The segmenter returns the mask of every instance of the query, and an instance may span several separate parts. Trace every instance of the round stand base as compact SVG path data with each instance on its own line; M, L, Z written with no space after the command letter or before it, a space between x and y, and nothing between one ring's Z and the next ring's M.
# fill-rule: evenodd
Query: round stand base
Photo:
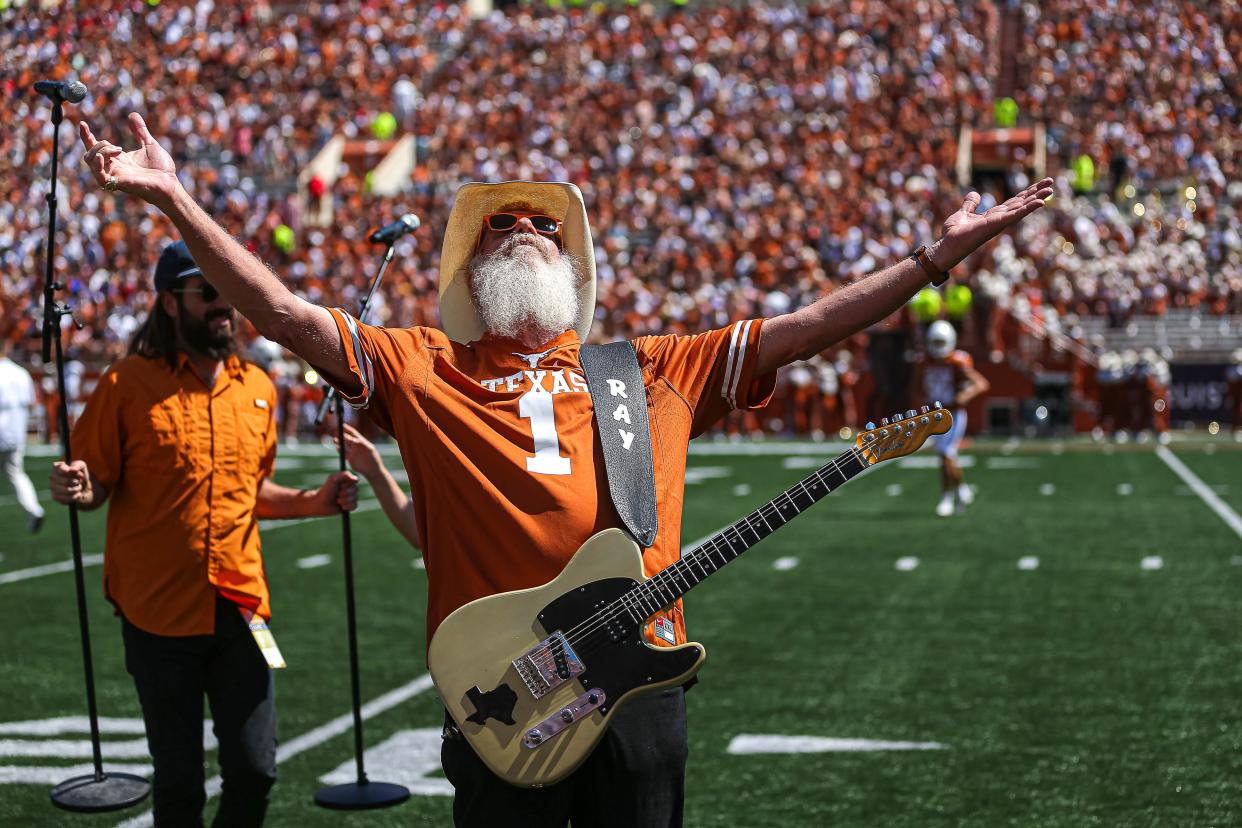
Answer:
M129 807L145 799L150 793L150 784L145 778L132 774L116 772L106 772L98 779L93 774L70 778L55 786L50 792L51 801L57 807L72 812L107 812Z
M314 795L314 802L321 807L336 810L365 810L389 807L405 802L410 796L408 789L400 785L382 782L367 781L358 783L347 783L320 789Z

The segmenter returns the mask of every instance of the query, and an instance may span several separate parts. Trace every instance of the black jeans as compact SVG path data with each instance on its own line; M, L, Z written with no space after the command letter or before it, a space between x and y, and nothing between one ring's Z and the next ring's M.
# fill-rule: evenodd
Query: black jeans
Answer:
M173 637L150 634L121 619L127 669L133 678L141 704L149 748L154 761L153 800L156 827L202 827L205 800L203 742L203 695L207 696L212 715L223 784L220 805L213 825L223 828L244 828L262 825L276 774L274 678L235 603L218 597L214 635Z
M584 764L561 782L545 788L520 788L508 784L491 773L460 734L448 735L453 728L447 728L440 758L446 775L455 788L453 811L457 828L561 828L571 823L577 828L678 828L682 825L685 769L688 751L684 691L680 687L631 700L618 710L608 730Z

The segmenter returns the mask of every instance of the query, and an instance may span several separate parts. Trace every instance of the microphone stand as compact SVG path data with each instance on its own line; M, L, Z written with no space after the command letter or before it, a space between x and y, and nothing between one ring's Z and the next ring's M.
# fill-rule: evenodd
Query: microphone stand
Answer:
M127 773L103 771L85 590L77 505L72 503L68 506L79 621L93 756L94 773L65 780L50 790L52 804L70 812L103 812L123 809L142 801L150 793L150 784L143 777ZM68 305L57 305L54 293L65 285L54 281L55 240L57 220L57 192L59 129L63 118L62 101L54 97L52 101L52 121L54 128L51 169L51 187L47 197L49 220L45 274L42 338L42 358L45 365L49 361L54 341L59 396L58 421L63 456L66 463L72 462L68 417L64 359L60 329L60 318L72 315Z
M319 806L336 810L359 810L376 809L400 804L409 798L409 790L399 784L370 781L365 773L358 661L350 515L348 511L341 511L343 538L347 623L356 772L356 781L322 788L315 792L314 801ZM346 471L343 400L333 387L329 387L316 414L315 425L322 424L330 405L335 404L336 425L340 471ZM368 306L394 254L395 239L387 248L382 264L363 301L358 316L359 321L365 321Z

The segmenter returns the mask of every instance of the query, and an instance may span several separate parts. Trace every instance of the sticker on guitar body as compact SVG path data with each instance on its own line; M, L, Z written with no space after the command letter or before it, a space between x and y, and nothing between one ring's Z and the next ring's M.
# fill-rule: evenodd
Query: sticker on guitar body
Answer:
M655 617L653 628L655 637L665 642L670 645L676 645L676 636L674 623L664 615L660 614Z

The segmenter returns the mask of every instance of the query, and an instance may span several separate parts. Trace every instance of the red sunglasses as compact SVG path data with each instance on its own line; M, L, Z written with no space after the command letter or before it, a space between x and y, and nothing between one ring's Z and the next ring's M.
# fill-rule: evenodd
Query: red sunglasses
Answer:
M559 247L563 249L563 242L561 234L562 222L545 214L525 212L498 212L486 216L483 221L485 226L492 231L500 233L512 232L522 218L528 219L536 232L555 240Z

